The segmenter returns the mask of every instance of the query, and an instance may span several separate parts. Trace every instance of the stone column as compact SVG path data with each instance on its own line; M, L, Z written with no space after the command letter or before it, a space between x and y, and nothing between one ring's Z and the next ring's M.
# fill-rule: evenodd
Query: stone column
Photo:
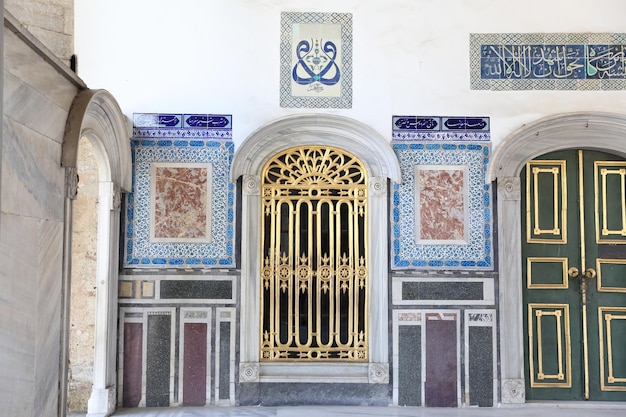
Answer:
M525 396L523 334L522 301L521 234L521 204L520 177L508 177L499 179L497 185L498 214L499 258L500 291L499 293L501 368L501 404L525 403Z
M115 410L116 398L115 364L117 332L116 333L117 313L118 258L121 192L113 182L101 182L99 188L96 288L96 313L94 359L94 379L92 393L88 403L88 417L104 417L109 415Z

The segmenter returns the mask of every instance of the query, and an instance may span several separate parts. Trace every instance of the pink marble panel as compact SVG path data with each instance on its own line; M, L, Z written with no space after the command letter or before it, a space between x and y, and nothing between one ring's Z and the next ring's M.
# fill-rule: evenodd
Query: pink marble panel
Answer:
M463 169L420 169L418 181L419 187L419 220L420 240L463 240L465 236L465 197L464 188L465 174Z
M210 173L208 167L156 166L154 170L154 206L153 210L154 226L153 237L157 239L177 240L196 239L204 240L209 238L207 229L208 219L208 186Z

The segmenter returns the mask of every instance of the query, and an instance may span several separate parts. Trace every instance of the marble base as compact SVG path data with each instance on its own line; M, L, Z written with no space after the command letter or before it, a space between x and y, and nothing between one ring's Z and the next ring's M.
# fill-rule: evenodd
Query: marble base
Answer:
M388 406L391 402L391 386L387 384L363 384L341 383L337 384L277 383L242 383L239 387L239 403L243 406L259 405L264 406L313 405L330 405L345 406L349 405L362 406Z

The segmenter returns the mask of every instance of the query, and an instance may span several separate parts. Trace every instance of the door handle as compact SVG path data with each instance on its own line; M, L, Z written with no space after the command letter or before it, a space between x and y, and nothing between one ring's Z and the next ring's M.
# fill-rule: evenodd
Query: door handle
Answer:
M570 278L577 278L579 275L579 269L575 267L570 267L568 270L568 274Z
M596 272L594 268L587 268L584 273L584 276L589 279L597 277L596 276Z

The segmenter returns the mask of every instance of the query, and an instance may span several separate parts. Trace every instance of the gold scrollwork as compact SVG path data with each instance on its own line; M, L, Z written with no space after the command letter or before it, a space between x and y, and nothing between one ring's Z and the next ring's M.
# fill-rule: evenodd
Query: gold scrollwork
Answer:
M261 361L368 361L367 329L367 284L368 280L367 255L367 207L368 187L365 166L353 156L333 147L311 146L289 149L273 157L265 166L261 175L263 264L261 268Z

